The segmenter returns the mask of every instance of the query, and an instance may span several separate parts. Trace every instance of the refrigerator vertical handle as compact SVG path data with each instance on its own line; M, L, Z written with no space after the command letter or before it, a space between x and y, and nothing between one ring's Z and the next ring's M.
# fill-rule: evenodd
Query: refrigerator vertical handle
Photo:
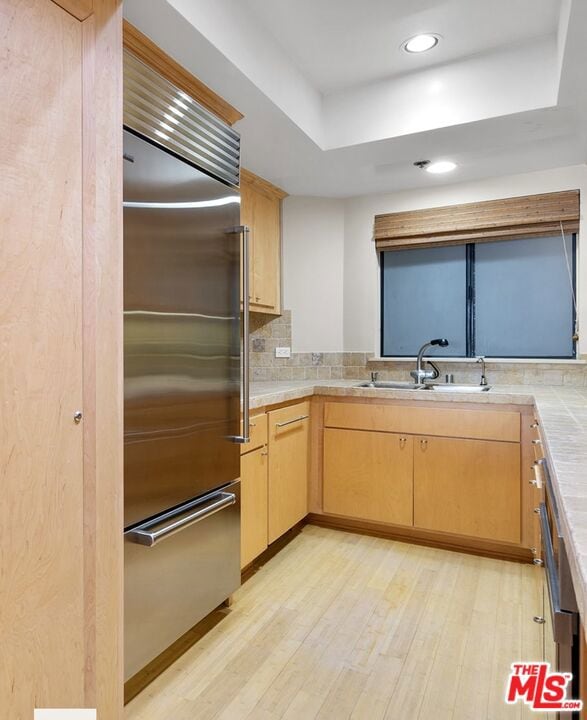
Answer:
M247 225L237 228L242 234L243 241L242 250L242 282L243 298L242 321L242 399L243 427L242 434L233 438L236 443L250 443L250 426L249 381L250 359L249 314L250 305L249 296L250 264L249 242L250 236L250 231Z

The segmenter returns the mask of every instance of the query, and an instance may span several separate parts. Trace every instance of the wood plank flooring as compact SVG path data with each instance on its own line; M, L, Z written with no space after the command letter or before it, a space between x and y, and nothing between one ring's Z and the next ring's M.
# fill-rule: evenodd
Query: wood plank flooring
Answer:
M511 661L542 659L542 633L532 616L542 613L542 588L539 574L533 566L478 557L309 526L235 593L231 613L127 706L125 720L407 720L499 720L535 717L522 706L506 706L502 698Z

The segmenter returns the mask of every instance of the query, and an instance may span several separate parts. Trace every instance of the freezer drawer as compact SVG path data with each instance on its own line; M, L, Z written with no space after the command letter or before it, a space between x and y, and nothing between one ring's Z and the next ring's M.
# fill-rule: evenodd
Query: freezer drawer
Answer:
M125 533L125 679L129 679L233 593L240 586L240 482L238 481L160 517L157 522L146 523Z

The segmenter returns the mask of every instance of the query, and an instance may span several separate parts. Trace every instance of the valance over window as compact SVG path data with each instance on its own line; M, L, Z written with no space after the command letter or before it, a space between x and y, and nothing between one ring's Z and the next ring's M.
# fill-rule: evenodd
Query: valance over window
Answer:
M560 232L561 221L565 233L575 233L579 231L580 190L558 192L403 212L375 215L374 236L377 251L446 245L455 245L530 237L555 235Z

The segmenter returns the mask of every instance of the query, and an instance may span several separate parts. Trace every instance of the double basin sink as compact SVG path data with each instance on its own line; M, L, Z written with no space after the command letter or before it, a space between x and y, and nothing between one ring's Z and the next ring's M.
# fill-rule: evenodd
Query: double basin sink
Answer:
M397 389L415 391L423 390L428 391L452 393L465 393L486 392L490 390L491 386L483 385L443 383L435 384L431 383L427 384L416 384L412 382L392 381L376 381L372 382L364 382L354 386L358 388L387 389Z

